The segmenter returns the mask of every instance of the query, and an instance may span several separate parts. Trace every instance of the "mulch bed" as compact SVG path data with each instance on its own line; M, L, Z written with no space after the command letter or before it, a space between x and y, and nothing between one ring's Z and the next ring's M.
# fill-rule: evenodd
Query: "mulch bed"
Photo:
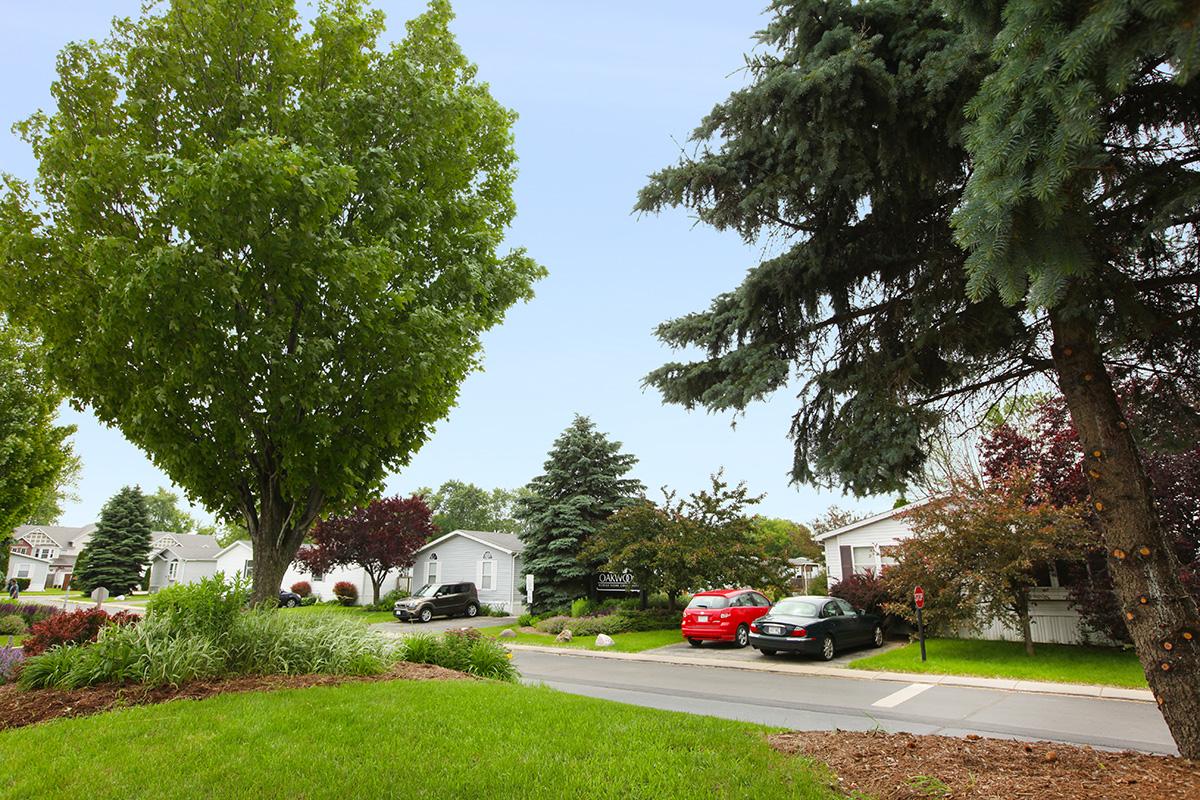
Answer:
M177 687L148 687L136 684L122 685L101 685L75 690L23 690L15 685L0 686L0 730L21 727L57 718L85 716L124 707L155 704L180 699L198 700L222 694L335 685L349 683L401 680L459 680L474 679L465 674L433 665L398 662L386 673L370 676L320 675L256 675L190 683Z
M926 800L940 797L949 800L1193 800L1200 798L1200 763L1183 759L1128 752L1115 753L1045 742L1031 743L969 736L965 739L902 733L832 731L785 733L768 737L772 746L785 753L805 755L828 765L838 775L837 789L847 794L858 791L878 800Z

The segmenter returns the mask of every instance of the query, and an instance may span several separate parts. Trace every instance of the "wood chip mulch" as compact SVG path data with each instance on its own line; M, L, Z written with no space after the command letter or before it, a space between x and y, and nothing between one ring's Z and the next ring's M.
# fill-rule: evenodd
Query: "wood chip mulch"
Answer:
M839 778L834 788L850 796L855 790L877 800L926 800L939 797L948 800L1200 800L1200 763L1184 759L1127 752L1115 753L1047 742L1031 743L969 736L965 739L937 736L920 736L904 733L823 731L777 734L768 738L773 747L787 753L807 756L828 765Z
M209 681L198 681L178 686L148 687L140 685L101 685L75 690L23 690L15 685L0 686L0 730L21 727L61 717L85 716L123 707L155 704L180 699L198 700L221 694L336 685L348 683L399 680L461 680L473 678L465 674L433 665L399 662L386 673L369 676L322 675L256 675Z

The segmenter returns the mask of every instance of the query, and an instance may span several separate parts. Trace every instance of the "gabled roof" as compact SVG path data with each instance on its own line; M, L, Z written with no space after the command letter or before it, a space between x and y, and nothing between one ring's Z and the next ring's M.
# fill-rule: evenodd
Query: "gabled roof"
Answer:
M822 542L828 539L892 517L906 511L923 505L930 501L931 496L910 502L903 506L891 509L815 536L813 538L815 542Z
M78 527L44 525L26 525L18 526L14 531L12 539L16 541L30 536L37 533L43 534L61 549L66 549L69 543L86 534L93 532L96 527L95 523Z
M196 534L185 534L157 531L152 533L152 557L156 557L160 552L168 550L175 554L180 560L189 561L196 561L215 560L217 556L222 550L215 536Z
M438 544L456 536L467 538L489 547L495 548L511 555L522 553L524 545L520 538L513 534L500 532L492 532L456 530L429 542L414 552L419 553L431 548Z

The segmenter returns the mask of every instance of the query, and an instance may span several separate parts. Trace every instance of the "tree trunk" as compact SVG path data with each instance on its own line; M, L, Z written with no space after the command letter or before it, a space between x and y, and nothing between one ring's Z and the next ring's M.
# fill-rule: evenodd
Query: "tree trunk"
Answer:
M301 507L284 499L277 480L278 470L260 479L261 498L255 499L247 489L243 489L243 499L239 505L253 545L253 572L251 605L277 605L283 577L317 516L322 501L318 492L310 491L307 502Z
M367 573L372 585L373 593L373 599L372 604L378 604L380 599L380 592L383 581L386 577L388 571L382 571L377 575L373 572L367 569Z
M645 588L639 590L639 606L641 610L647 610L649 606L649 593Z
M1026 655L1032 657L1036 654L1032 635L1028 589L1023 589L1019 591L1017 603L1017 612L1020 623Z
M1054 340L1052 354L1060 385L1082 446L1091 504L1101 530L1117 598L1148 681L1182 756L1200 760L1200 610L1180 580L1181 566L1158 521L1148 481L1128 423L1123 416L1099 348L1093 326L1085 320L1056 311L1051 317Z

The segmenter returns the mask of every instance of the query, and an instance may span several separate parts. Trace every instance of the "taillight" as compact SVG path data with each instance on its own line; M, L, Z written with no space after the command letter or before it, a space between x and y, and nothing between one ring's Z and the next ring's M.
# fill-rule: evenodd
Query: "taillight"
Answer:
M803 628L795 628L790 635L796 637L802 637L806 636L806 630Z
M731 617L732 616L731 612L723 612L718 616L722 619L727 619Z
M752 622L749 627L750 631L754 633L760 632L759 631L759 629L756 623Z

